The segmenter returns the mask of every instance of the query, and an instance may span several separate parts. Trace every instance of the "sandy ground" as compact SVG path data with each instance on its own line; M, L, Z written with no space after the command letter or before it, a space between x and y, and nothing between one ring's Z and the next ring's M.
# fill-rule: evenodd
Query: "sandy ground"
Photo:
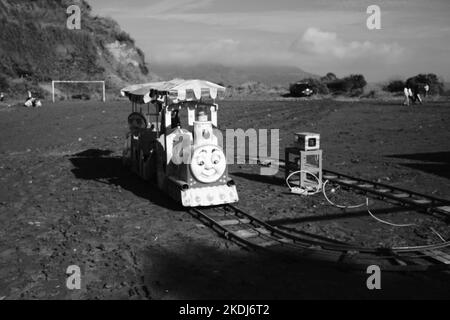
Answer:
M191 299L242 298L265 299L342 298L450 298L449 275L439 273L417 274L382 274L382 291L369 291L366 287L367 275L363 272L338 269L311 261L294 262L244 250L221 238L181 209L157 189L123 169L119 157L127 127L126 118L130 110L126 101L105 103L96 102L47 104L39 109L0 107L0 299ZM342 102L327 101L222 101L219 117L221 128L280 129L281 149L291 144L295 131L320 132L326 168L445 198L450 198L450 127L450 103L435 102L409 108L386 102ZM230 171L237 184L240 197L239 206L281 228L315 237L329 237L337 240L367 245L403 245L436 243L440 241L430 228L450 239L449 226L435 218L377 201L370 202L374 213L383 219L397 223L414 223L413 227L395 228L380 223L369 217L364 208L346 212L329 206L321 195L305 198L289 194L280 172L274 177L260 176L258 166L232 165ZM67 290L65 269L71 265L79 265L82 271L82 290ZM339 189L333 201L352 204L363 202L365 198Z

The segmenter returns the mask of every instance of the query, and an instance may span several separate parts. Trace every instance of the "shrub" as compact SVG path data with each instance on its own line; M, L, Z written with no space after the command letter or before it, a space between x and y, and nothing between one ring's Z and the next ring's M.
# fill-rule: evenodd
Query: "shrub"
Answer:
M429 94L443 94L444 92L444 83L438 78L436 74L430 73L428 74L419 74L411 78L409 78L414 80L418 83L423 84L427 83L430 87L430 91Z
M401 80L392 80L385 86L383 88L384 91L395 93L396 92L403 92L405 86L405 82Z
M350 89L350 83L341 79L337 79L335 80L330 82L326 84L327 87L331 93L336 94L342 94L347 93Z
M307 78L300 81L306 83L313 89L315 93L324 94L329 94L331 93L335 95L346 94L352 96L358 96L363 94L363 90L367 83L363 75L357 74L350 75L342 79L337 78L334 73L327 73L327 75L319 79L311 78ZM290 86L290 91L292 91L293 85Z
M2 92L7 90L8 88L9 90L9 83L7 79L7 78L2 75L0 75L0 91Z
M133 38L131 38L131 37L127 32L123 31L119 31L116 36L117 41L121 42L134 44L135 42Z
M323 82L327 83L332 82L338 79L336 75L333 73L330 72L325 75L327 76L322 77L320 80Z
M327 87L321 80L313 78L306 78L300 81L300 82L308 84L314 92L316 94L329 94L329 91ZM291 89L294 84L291 84L290 90Z
M344 78L343 81L346 82L350 92L355 91L361 91L367 84L367 83L363 75L359 74L355 74Z
M357 96L362 94L363 90L367 83L363 75L358 74L350 75L342 79L335 78L334 74L330 73L325 77L321 79L327 79L328 81L326 85L330 92L334 94L348 94L352 96Z

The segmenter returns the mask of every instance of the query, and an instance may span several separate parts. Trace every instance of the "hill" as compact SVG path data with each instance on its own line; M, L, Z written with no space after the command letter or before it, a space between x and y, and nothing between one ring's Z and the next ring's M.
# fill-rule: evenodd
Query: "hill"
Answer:
M178 77L183 78L204 78L215 82L234 87L245 83L252 82L262 83L270 87L282 86L287 88L290 83L295 82L308 77L317 77L316 75L306 72L301 69L296 67L280 66L227 66L216 64L205 64L189 66L153 64L151 70L163 79L169 79Z
M107 80L107 88L115 89L129 82L147 81L152 77L147 66L143 52L135 46L135 42L114 20L93 15L89 4L83 0L73 1L63 0L59 1L49 0L0 0L0 90L12 93L29 89L39 90L38 85L53 80ZM68 5L77 4L81 9L81 30L69 30L66 25L68 16L66 12Z

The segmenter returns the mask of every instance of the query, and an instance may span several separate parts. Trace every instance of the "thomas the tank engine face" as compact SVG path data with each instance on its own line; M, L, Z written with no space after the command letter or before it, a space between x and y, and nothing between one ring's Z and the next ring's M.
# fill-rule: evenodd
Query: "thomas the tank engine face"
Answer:
M206 145L198 147L194 150L190 167L193 175L198 181L205 183L210 183L215 182L221 178L225 172L226 168L226 160L225 156L223 152L218 146L214 145Z

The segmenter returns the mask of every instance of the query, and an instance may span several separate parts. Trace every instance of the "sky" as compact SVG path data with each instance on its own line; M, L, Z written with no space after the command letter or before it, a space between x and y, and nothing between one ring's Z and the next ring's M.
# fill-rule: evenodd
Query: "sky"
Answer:
M436 73L446 81L450 81L450 0L230 0L88 0L95 14L112 17L136 40L136 44L143 50L150 65L155 64L190 65L201 63L216 63L231 66L254 65L271 65L296 66L306 71L321 75L332 72L341 77L353 73L363 73L368 81L374 82L407 77L420 73ZM366 12L369 5L376 5L380 8L381 30L369 30L366 21L372 15Z

